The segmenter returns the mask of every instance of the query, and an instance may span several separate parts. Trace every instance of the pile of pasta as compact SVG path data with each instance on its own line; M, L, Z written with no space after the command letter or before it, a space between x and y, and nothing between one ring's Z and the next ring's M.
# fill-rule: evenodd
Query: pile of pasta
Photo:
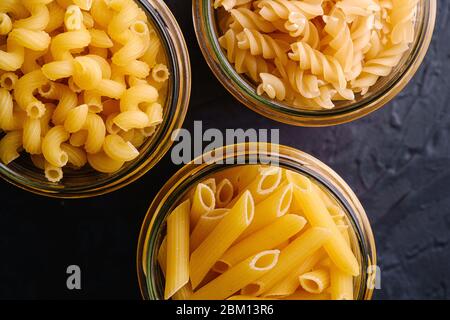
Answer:
M219 41L226 53L228 59L234 66L238 73L247 75L257 86L257 93L289 104L298 108L319 109L332 109L337 101L353 101L356 94L365 95L380 77L388 76L399 63L414 39L414 27L418 0L256 0L215 0L214 6L218 11L218 24L222 34Z
M349 300L353 299L353 279L360 274L359 264L352 250L349 225L345 214L334 198L330 197L324 190L305 176L295 172L271 166L244 165L236 168L227 169L195 186L176 208L167 216L167 234L158 250L158 262L165 276L165 287L164 298L206 300L236 299Z
M153 134L163 118L163 108L169 75L160 41L156 32L150 24L144 11L133 0L0 0L0 129L3 133L0 143L0 160L6 165L18 158L22 150L29 154L35 166L43 170L47 179L52 182L59 182L63 176L62 168L68 165L75 170L88 164L98 172L109 173L117 171L127 162L136 158L139 154L138 148Z

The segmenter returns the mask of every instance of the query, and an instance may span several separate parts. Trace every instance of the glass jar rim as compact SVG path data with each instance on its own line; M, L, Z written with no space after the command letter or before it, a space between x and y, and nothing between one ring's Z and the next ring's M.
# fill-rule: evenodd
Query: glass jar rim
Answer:
M254 85L250 84L242 75L238 74L233 66L228 60L219 43L216 30L217 26L214 22L214 11L212 5L212 0L193 0L193 17L196 36L203 55L208 65L222 85L239 101L254 111L266 117L292 125L303 126L324 126L335 125L352 121L360 118L382 107L395 97L408 83L417 71L425 56L430 44L436 20L437 0L419 0L425 7L423 23L416 42L410 50L406 66L394 77L389 81L389 85L372 95L343 108L335 108L327 110L312 110L295 108L257 94Z
M115 191L135 181L141 177L160 161L170 148L173 143L172 138L173 131L182 127L189 103L191 90L191 69L189 55L186 43L180 28L175 18L165 3L161 1L147 0L137 0L136 3L143 9L154 26L163 45L171 74L171 87L168 93L168 101L163 122L157 130L156 135L147 141L147 146L137 160L133 160L129 165L99 181L95 181L91 183L74 187L68 187L61 183L43 185L42 180L32 178L15 171L0 162L0 176L8 182L24 190L40 195L56 198L84 198L97 196Z
M166 218L176 203L194 183L198 182L215 172L235 166L244 165L239 163L228 166L225 162L217 164L217 159L238 158L243 155L248 159L254 157L264 157L276 155L280 159L279 164L283 167L306 175L316 181L335 197L343 208L355 233L358 246L361 256L361 274L359 285L358 299L371 299L374 289L369 285L375 276L376 270L369 274L368 267L376 265L376 253L375 242L368 218L361 204L346 182L334 171L324 163L312 156L294 148L282 145L259 143L241 143L222 147L215 150L218 156L207 153L202 156L212 160L208 163L203 163L197 158L184 166L170 178L157 194L150 205L142 224L140 232L137 250L137 274L142 297L146 299L158 299L158 294L155 288L154 281L161 281L161 279L150 279L151 270L153 266L152 262L157 255L157 240L161 236L160 232Z

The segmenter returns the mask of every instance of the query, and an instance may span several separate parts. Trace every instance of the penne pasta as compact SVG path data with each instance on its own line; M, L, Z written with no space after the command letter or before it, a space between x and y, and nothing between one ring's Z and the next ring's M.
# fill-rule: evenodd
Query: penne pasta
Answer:
M191 234L190 241L190 248L191 252L195 250L204 240L212 231L223 218L229 213L229 209L215 209L210 211L209 211L202 215L199 219L194 229Z
M252 196L249 192L245 192L227 214L207 237L192 254L190 260L190 277L193 290L197 287L216 262L248 226L252 221L254 213L254 204Z
M313 227L304 232L301 236L288 245L281 253L277 266L267 274L256 281L251 283L242 289L242 294L249 295L259 295L263 294L272 288L294 270L296 266L301 264L312 254L322 247L322 246L328 239L331 232L323 228Z
M166 276L166 282L164 298L168 299L188 283L189 279L189 225L190 201L186 200L171 212L167 219L167 253Z
M333 264L331 263L329 268L330 280L331 285L329 291L331 295L331 300L354 300L353 285L353 277L349 274L347 274L342 271Z
M299 277L299 281L301 286L305 291L310 293L319 294L325 291L329 287L330 283L330 275L328 270L324 268L320 268L303 274Z
M240 240L253 233L268 225L274 221L278 218L284 216L288 211L292 200L292 196L293 184L287 184L279 187L273 194L262 201L255 206L255 216L251 224L244 232L238 240Z
M331 259L341 270L354 276L359 275L359 266L355 256L331 217L325 205L313 187L310 180L299 175L300 174L289 173L288 178L290 181L296 184L294 191L294 195L302 205L304 214L312 226L326 228L331 231L331 236L329 240L325 245L325 248Z
M277 167L267 167L269 168L260 169L256 177L244 189L243 186L239 186L239 190L243 190L238 194L240 195L247 190L251 192L256 204L263 200L265 198L269 196L279 185L281 181L282 175L282 170ZM228 207L233 206L236 200L234 200L229 203ZM236 199L240 196L238 196L234 199Z
M279 254L279 250L269 250L267 251L263 251L243 261L204 286L195 292L190 298L193 300L215 300L228 298L239 290L262 276L274 268L277 264Z
M202 215L214 209L215 205L215 199L214 192L206 185L200 182L197 186L194 192L192 202L191 215L190 217L192 226L195 226L198 221Z
M228 204L232 199L234 195L234 188L232 184L229 180L225 178L225 179L221 180L219 184L217 186L217 190L214 190L215 194L216 203L217 207L222 208L226 207Z
M326 256L325 250L321 249L316 252L310 256L303 262L299 265L285 278L269 290L264 294L265 297L280 298L289 296L295 293L300 285L299 278L301 275L310 271L318 264L320 260Z
M251 256L260 251L273 249L287 240L302 230L306 223L305 219L296 215L286 215L276 220L271 224L256 232L229 248L225 253L216 263L214 266L215 271L223 273L241 261Z
M310 187L323 207L316 207L300 196L294 197L295 192L311 182L308 177L283 169L264 166L248 166L249 170L245 173L245 166L223 170L203 179L184 193L180 202L187 206L190 232L185 241L189 246L189 270L181 273L185 279L187 273L190 281L179 282L179 285L166 286L165 299L207 299L256 300L281 299L306 300L353 299L353 275L345 272L335 265L327 247L334 235L333 230L315 222L317 217L311 218L319 209L318 217L326 213L352 254L353 250L349 222L346 212L334 199L322 200L326 193L319 195L319 189ZM169 248L164 239L158 250L158 262L165 274L168 266L167 255L178 255L177 249ZM255 204L251 191L265 179L269 179L262 189L269 185L276 186L267 196L261 197L259 203ZM232 199L226 208L219 208L218 199L224 185L229 186ZM132 141L137 130L127 132L120 131L119 136L126 141ZM244 180L248 189L241 193L237 192L239 185ZM292 204L294 198L301 212L292 213ZM146 269L147 257L145 253L142 259Z

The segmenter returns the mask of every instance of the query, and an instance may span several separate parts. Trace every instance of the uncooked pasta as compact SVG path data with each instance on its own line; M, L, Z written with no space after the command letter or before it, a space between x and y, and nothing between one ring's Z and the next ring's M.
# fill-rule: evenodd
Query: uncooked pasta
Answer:
M414 29L418 0L305 0L301 1L277 0L237 1L216 0L214 4L216 10L220 34L219 42L230 62L238 73L246 76L254 83L258 94L299 108L318 109L333 109L337 101L353 101L356 95L366 95L381 77L390 75L414 40Z

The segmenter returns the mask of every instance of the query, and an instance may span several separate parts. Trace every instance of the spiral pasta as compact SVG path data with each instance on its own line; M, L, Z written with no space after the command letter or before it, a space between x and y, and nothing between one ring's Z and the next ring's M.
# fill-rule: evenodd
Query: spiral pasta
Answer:
M252 80L257 81L260 79L259 74L263 72L269 72L269 66L266 60L259 56L255 56L251 55L249 51L238 48L238 41L235 33L231 28L226 34L219 38L219 42L223 48L225 48L227 52L227 57L230 62L234 63L235 68L237 72L241 74L244 73L248 75Z
M380 77L388 76L399 63L415 38L414 29L418 0L281 0L259 0L255 1L217 0L213 5L218 11L217 18L220 32L219 43L226 53L228 59L234 66L237 73L245 75L254 82L256 93L284 102L298 108L315 109L329 109L334 107L337 100L354 100L356 94L365 95ZM277 83L277 88L284 88L283 94L268 83Z
M169 79L171 75L160 38L149 22L145 13L133 0L0 0L0 161L7 164L17 159L22 151L31 155L32 161L50 182L57 183L63 179L65 166L78 170L88 164L97 171L108 174L117 171L127 162L134 160L139 154L139 147L152 137L163 120ZM243 0L236 0L233 6L239 7Z

